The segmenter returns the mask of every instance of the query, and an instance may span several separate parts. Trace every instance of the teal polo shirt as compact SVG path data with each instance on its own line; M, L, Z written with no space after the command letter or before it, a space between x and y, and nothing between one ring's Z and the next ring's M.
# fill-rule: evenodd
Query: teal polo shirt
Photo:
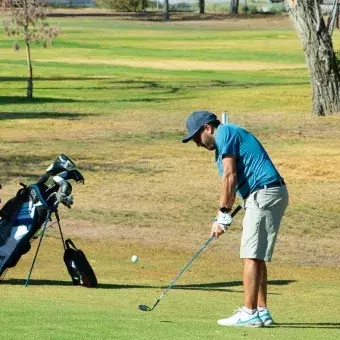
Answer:
M271 183L276 181L283 180L279 173L272 162L265 149L255 136L243 128L232 124L220 124L215 133L215 140L216 144L215 157L216 164L221 178L223 174L222 160L224 155L234 155L236 159L237 183L236 192L240 197L245 198L257 187L263 185Z

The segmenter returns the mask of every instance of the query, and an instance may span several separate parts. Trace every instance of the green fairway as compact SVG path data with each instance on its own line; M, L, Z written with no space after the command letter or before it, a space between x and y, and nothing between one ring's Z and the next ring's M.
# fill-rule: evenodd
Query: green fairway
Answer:
M33 45L34 100L26 101L26 58L24 48L14 53L11 38L0 36L0 176L2 205L19 190L19 182L34 183L60 153L65 153L76 163L85 178L85 186L73 184L74 204L71 210L60 208L63 230L86 254L98 277L99 289L89 289L72 286L62 259L63 251L56 227L48 229L28 289L23 286L37 243L0 284L2 295L2 339L162 339L340 339L340 318L337 308L340 292L340 249L339 244L340 218L339 198L340 186L340 117L311 117L311 91L302 48L288 17L213 20L157 22L122 20L106 17L49 18L50 25L59 25L63 32L48 49ZM213 154L180 142L185 133L185 119L193 110L208 109L219 115L228 110L231 122L247 127L261 140L287 183L290 195L290 204L283 221L273 261L269 268L269 305L277 325L266 329L223 328L216 323L217 319L229 316L242 302L241 262L238 257L242 212L236 217L229 233L211 244L151 313L138 311L139 303L151 306L209 236L211 222L218 204L219 184ZM334 50L340 49L340 32L336 30L333 37ZM131 255L139 255L139 263L131 263Z
M214 249L208 250L177 285L176 289L171 290L152 312L143 312L138 310L138 304L153 304L168 284L174 273L166 273L164 269L177 268L190 254L177 255L162 249L154 249L151 255L149 249L140 248L141 262L136 264L129 263L129 258L113 257L111 267L103 258L92 251L97 274L102 281L97 289L88 289L71 286L60 261L53 261L53 268L45 272L50 262L42 255L29 288L23 287L23 281L9 280L7 285L1 285L3 300L3 336L7 339L18 339L24 331L26 339L34 339L42 336L47 339L80 339L86 337L97 339L175 339L223 339L227 337L233 339L241 339L247 336L253 339L338 339L340 326L335 304L338 298L339 290L338 284L339 270L315 268L293 268L287 267L271 268L273 279L269 281L270 299L278 325L264 329L222 328L216 324L216 320L233 312L235 306L239 305L242 297L242 288L239 269L228 257L224 257L224 268L216 271L210 268L219 266L220 261L212 256ZM149 278L156 274L160 276L158 280ZM60 260L61 253L53 252ZM209 261L209 269L203 265ZM19 272L16 268L15 273L20 276Z

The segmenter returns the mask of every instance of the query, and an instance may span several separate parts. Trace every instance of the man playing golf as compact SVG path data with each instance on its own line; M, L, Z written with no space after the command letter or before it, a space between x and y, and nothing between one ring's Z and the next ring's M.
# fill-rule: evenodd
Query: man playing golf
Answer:
M221 193L217 217L212 226L212 233L217 238L224 233L233 220L230 213L235 200L235 193L243 199L245 214L243 221L243 230L241 239L240 256L243 260L244 306L236 311L231 317L218 320L218 324L225 326L236 326L257 327L273 324L273 320L267 307L267 275L266 262L270 262L281 220L288 203L288 194L284 180L279 174L261 143L250 133L241 127L231 124L220 124L215 114L205 111L196 111L189 116L186 123L189 134L182 139L183 143L193 140L198 147L203 147L210 151L215 151L215 160L221 179Z

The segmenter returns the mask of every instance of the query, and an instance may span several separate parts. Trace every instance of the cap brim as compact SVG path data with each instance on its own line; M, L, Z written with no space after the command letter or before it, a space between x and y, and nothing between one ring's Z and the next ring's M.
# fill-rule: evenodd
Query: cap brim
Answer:
M186 143L190 141L201 128L201 127L199 128L191 134L186 135L182 140L182 143Z
M189 135L185 136L182 140L182 143L186 143L190 141L191 140L193 136Z

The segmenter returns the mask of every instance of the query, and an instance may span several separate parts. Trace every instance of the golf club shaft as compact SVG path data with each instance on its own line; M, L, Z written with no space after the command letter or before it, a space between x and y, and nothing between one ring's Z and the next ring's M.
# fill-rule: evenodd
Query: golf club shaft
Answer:
M199 255L215 237L216 236L212 235L199 250L193 257L186 265L178 274L173 280L170 284L162 294L156 302L152 308L153 309L158 303L166 294L173 286L175 283L188 268L194 261Z
M151 310L155 308L155 307L159 302L167 293L173 286L175 283L181 276L190 266L196 259L200 254L210 243L215 237L215 235L211 235L209 238L194 255L192 258L186 265L178 274L164 291L156 302L152 307ZM231 214L232 217L236 215L241 209L241 205L238 205Z

